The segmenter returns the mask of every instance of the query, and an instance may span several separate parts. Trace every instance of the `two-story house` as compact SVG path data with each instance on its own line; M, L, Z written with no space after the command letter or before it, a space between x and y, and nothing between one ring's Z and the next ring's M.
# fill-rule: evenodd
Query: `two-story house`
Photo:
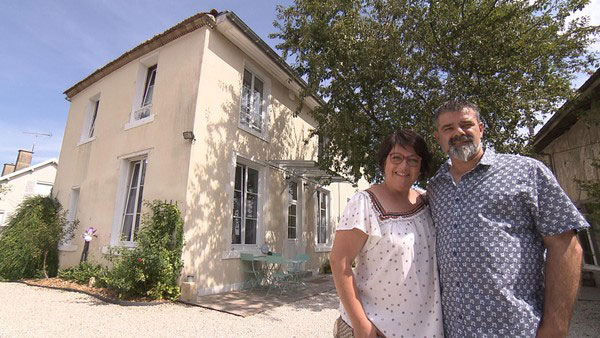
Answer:
M307 253L311 258L304 269L317 271L326 259L331 247L334 228L348 199L357 189L342 178L317 169L318 139L308 135L316 125L309 112L321 103L318 97L306 97L301 114L294 114L299 102L298 96L305 83L278 55L232 12L214 12L195 15L125 53L65 91L70 107L61 152L54 193L69 212L69 217L79 219L80 225L72 242L60 248L60 266L65 267L78 264L83 247L80 233L89 226L97 228L97 235L90 247L90 259L101 263L109 247L134 246L144 208L142 201L158 199L177 202L184 216L184 266L182 276L197 283L199 295L239 289L244 281L240 252L259 253L265 244L273 251L292 257L299 253Z

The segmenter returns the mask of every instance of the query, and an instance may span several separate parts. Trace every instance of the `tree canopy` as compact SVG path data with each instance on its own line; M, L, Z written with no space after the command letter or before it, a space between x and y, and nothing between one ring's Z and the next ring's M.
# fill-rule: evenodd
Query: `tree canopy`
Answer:
M288 8L278 7L278 20L274 23L279 32L270 36L283 40L278 46L283 52L284 58L293 60L293 66L308 83L304 96L314 93L324 98L325 104L312 112L318 124L312 135L327 136L320 164L357 180L363 176L370 180L379 177L375 156L379 142L392 131L401 128L413 129L425 137L435 153L436 164L442 163L443 157L433 138L434 126L431 113L443 102L456 97L465 98L479 105L485 125L485 142L501 152L526 153L528 136L516 130L540 124L542 116L552 113L567 99L574 95L569 83L578 72L588 71L597 67L598 54L587 50L599 32L599 26L590 26L586 17L569 21L569 16L587 5L588 1L577 0L501 1L486 0L438 1L376 0L297 0Z

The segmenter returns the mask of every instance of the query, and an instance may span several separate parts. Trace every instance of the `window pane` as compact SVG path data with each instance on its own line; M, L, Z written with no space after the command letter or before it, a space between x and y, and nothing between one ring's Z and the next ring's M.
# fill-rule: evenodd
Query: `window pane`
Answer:
M256 220L252 219L246 219L245 232L245 244L256 244Z
M250 121L251 101L252 74L246 70L244 70L244 73L241 98L240 122L248 127Z
M288 228L288 238L291 239L296 239L296 228Z
M139 214L142 206L143 196L143 187L140 187L139 189L138 202L136 212L137 213Z
M142 102L142 107L143 107L152 103L153 89L155 81L156 73L156 65L154 66L149 68L148 70L144 94Z
M289 191L290 197L292 200L297 201L298 197L297 184L297 182L290 182L289 187Z
M129 194L127 202L126 213L129 214L133 214L134 212L135 200L137 188L131 188L129 192Z
M253 124L255 128L260 131L262 128L262 114L263 92L263 85L262 81L255 77L254 79L253 102L253 109L252 113L253 119Z
M124 241L128 241L130 240L131 232L133 221L133 215L126 215L124 219L124 221L122 233L122 240Z
M91 121L90 128L88 136L89 137L91 138L93 136L95 127L95 121L96 121L99 104L99 100L94 103L94 110Z
M236 217L240 217L242 216L241 212L242 208L241 204L242 202L242 194L243 193L235 191L237 192L234 192L234 201L233 216Z
M145 176L147 164L147 160L145 159L141 161L142 163L142 172L141 176L140 185L143 185L145 180Z
M320 201L321 209L325 210L327 207L327 195L325 194L321 194L321 199Z
M295 205L290 205L289 207L288 214L295 217L297 214L296 210L297 206Z
M254 169L250 168L247 168L248 173L247 174L248 176L247 181L248 179L247 186L247 190L250 194L250 192L254 193L258 193L258 171Z
M241 219L239 218L235 218L234 216L233 220L232 235L232 244L241 244Z
M257 213L258 207L257 205L258 201L258 196L255 194L247 194L246 199L246 217L251 218L257 218Z
M243 172L242 174L243 169L241 166L237 165L236 167L235 178L235 184L234 189L237 190L242 190L242 182Z

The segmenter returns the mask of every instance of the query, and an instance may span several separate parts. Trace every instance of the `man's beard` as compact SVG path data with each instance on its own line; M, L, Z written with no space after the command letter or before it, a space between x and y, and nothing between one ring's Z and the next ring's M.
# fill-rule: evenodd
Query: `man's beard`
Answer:
M448 155L452 158L454 158L464 162L466 162L475 156L479 150L479 144L475 144L472 136L468 135L463 135L461 136L456 136L450 139L449 144ZM459 142L464 142L468 140L468 143L461 145L455 145Z

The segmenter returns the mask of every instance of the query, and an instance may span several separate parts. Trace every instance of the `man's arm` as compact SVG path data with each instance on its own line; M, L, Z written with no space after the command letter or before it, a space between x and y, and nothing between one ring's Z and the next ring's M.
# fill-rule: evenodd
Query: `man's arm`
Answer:
M553 337L566 337L568 330L573 308L575 303L579 287L582 256L582 249L576 236L574 231L568 231L558 235L544 237L544 243L547 250L546 254L545 275L545 287L542 319L536 336L540 338Z

